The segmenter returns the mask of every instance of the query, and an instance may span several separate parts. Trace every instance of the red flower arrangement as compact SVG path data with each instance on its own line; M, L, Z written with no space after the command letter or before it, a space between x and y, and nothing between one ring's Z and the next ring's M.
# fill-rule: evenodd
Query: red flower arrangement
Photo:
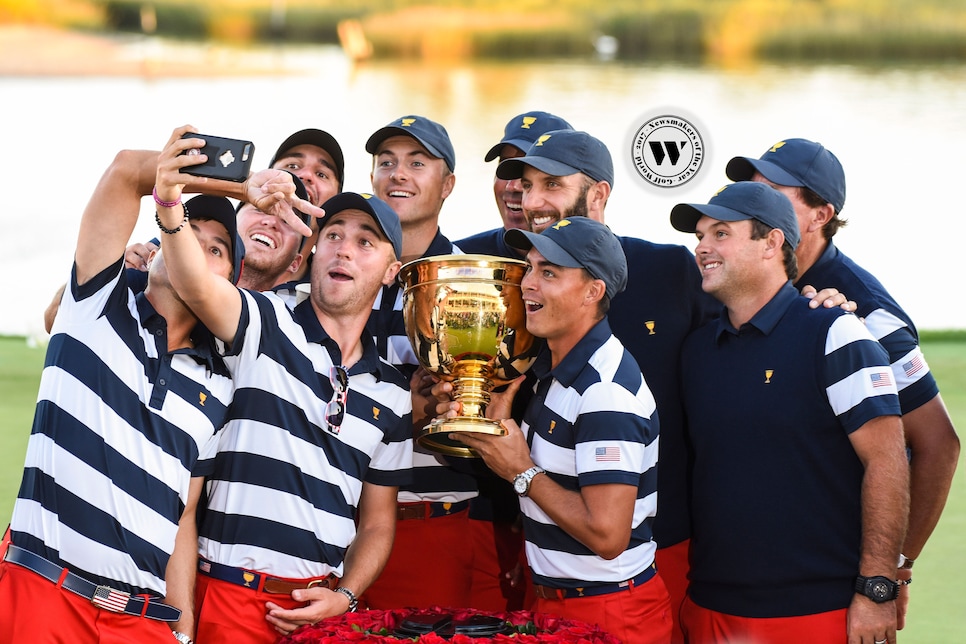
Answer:
M598 626L545 614L521 611L490 613L467 609L448 609L433 607L425 610L399 609L351 612L322 620L313 625L305 625L280 640L277 644L332 644L357 641L366 644L399 644L406 639L424 644L620 644L620 640L602 630ZM459 632L459 628L447 638L435 631L416 636L396 633L411 620L427 623L419 617L442 618L455 624L466 623L485 617L496 618L506 625L505 632L485 637L473 637Z

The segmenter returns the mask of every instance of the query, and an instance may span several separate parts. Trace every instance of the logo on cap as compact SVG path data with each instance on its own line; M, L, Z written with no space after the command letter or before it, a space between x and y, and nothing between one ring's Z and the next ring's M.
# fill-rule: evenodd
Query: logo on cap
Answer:
M417 119L411 118L403 118L401 121L401 125L404 127L408 127L412 125L416 120Z
M785 141L781 141L772 146L768 151L768 152L775 153L779 149L785 145Z
M374 196L370 193L359 193L361 197L362 197L367 200L371 199Z
M545 142L550 139L552 135L548 134L544 134L539 137L534 145L537 146L542 146L544 142Z
M635 132L631 147L631 160L638 175L650 185L662 188L672 188L679 187L693 179L701 169L705 159L706 153L703 137L696 126L689 120L677 115L665 114L650 118Z
M523 120L522 129L529 129L532 124L537 120L536 117L528 116L524 116L522 120Z
M555 230L559 230L564 227L570 225L570 221L566 219L563 219L558 222L554 225L551 227Z

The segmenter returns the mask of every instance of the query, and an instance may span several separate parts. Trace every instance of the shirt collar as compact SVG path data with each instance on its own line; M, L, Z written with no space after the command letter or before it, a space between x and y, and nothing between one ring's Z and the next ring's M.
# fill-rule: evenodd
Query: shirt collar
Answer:
M334 364L342 364L341 349L321 325L309 298L295 307L293 314L295 321L302 329L306 339L310 343L316 343L322 345L328 352ZM364 332L360 340L363 350L362 357L348 371L351 376L360 373L372 373L380 380L384 380L383 371L386 365L380 359L375 343L368 332Z
M744 326L750 326L756 328L764 335L768 335L777 325L791 304L799 297L799 293L788 280L779 290ZM718 319L715 337L718 342L726 332L736 336L740 331L734 327L729 320L726 307Z
M541 380L551 375L564 386L569 387L574 383L595 352L613 335L606 315L574 346L555 368L550 369L551 359L551 351L545 344L533 365L534 375Z

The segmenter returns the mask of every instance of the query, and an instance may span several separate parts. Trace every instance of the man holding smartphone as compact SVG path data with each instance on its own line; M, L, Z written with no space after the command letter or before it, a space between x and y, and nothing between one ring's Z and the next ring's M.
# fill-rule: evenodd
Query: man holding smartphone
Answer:
M376 578L389 555L395 528L397 488L410 479L412 458L411 402L406 379L378 356L366 324L380 288L393 281L401 265L402 235L398 217L387 204L369 194L342 193L326 202L320 242L312 272L310 297L292 310L275 294L242 290L209 280L189 230L175 228L183 214L177 206L158 209L165 240L173 288L225 344L226 361L237 386L207 488L208 502L200 527L197 598L198 640L211 643L269 644L298 626L355 609L357 596ZM273 201L279 192L291 195L294 187L289 174L266 169L246 181L246 195L261 211L273 213L302 235L309 232L298 213ZM199 142L181 139L183 128L175 131L159 158L156 183L162 199L174 203L184 188L180 171L191 159L179 153ZM323 211L303 200L292 199L299 211L321 216ZM205 189L218 190L222 185L210 182Z
M81 219L72 273L49 344L23 476L0 563L0 642L107 641L171 644L173 627L177 639L188 642L194 630L192 599L196 545L195 509L202 487L203 464L210 463L232 394L232 382L208 332L173 290L163 251L152 252L146 289L130 289L123 261L124 247L137 221L143 195L151 194L153 182L139 182L142 155L122 151L103 175ZM207 259L202 269L212 279L230 288L240 273L244 249L236 233L234 211L227 199L200 195L190 200L191 220L176 225L193 231L197 251Z

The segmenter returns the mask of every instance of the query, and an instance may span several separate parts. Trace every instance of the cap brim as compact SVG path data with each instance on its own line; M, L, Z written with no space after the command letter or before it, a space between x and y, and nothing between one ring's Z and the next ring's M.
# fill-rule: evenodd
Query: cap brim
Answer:
M387 230L379 215L368 200L357 193L351 192L344 192L336 195L327 200L323 205L326 215L322 218L317 218L320 230L324 228L332 220L334 215L346 210L356 209L366 213L372 218L385 240L393 246L397 258L401 256L401 248Z
M393 126L387 126L378 130L369 137L366 144L366 151L370 154L377 155L379 145L385 140L393 136L405 135L414 139L420 143L433 157L445 160L445 156L436 148L428 143L422 138L418 136L411 130Z
M524 172L524 166L528 165L551 176L567 176L579 173L578 169L561 162L549 158L537 156L525 156L503 161L497 168L496 175L502 179L517 179L522 177Z
M584 267L581 263L548 236L518 229L509 229L504 235L504 239L509 246L527 251L534 247L545 259L553 264L564 267L579 268Z
M495 145L489 150L484 158L485 162L489 162L500 156L504 146L507 145L512 145L526 154L533 142L522 139L506 139Z
M316 129L306 129L293 134L283 141L269 163L269 167L274 166L275 162L291 149L299 145L312 145L320 148L328 153L332 158L335 164L340 186L342 185L344 178L344 155L341 147L333 136L324 131Z
M753 217L727 207L710 204L677 204L672 209L670 216L670 222L675 229L682 232L691 233L696 232L696 225L703 215L719 221L740 221L754 218Z
M733 181L751 181L756 171L773 183L783 186L799 187L804 185L801 181L776 164L766 161L744 157L735 157L730 160L726 166L726 176Z

